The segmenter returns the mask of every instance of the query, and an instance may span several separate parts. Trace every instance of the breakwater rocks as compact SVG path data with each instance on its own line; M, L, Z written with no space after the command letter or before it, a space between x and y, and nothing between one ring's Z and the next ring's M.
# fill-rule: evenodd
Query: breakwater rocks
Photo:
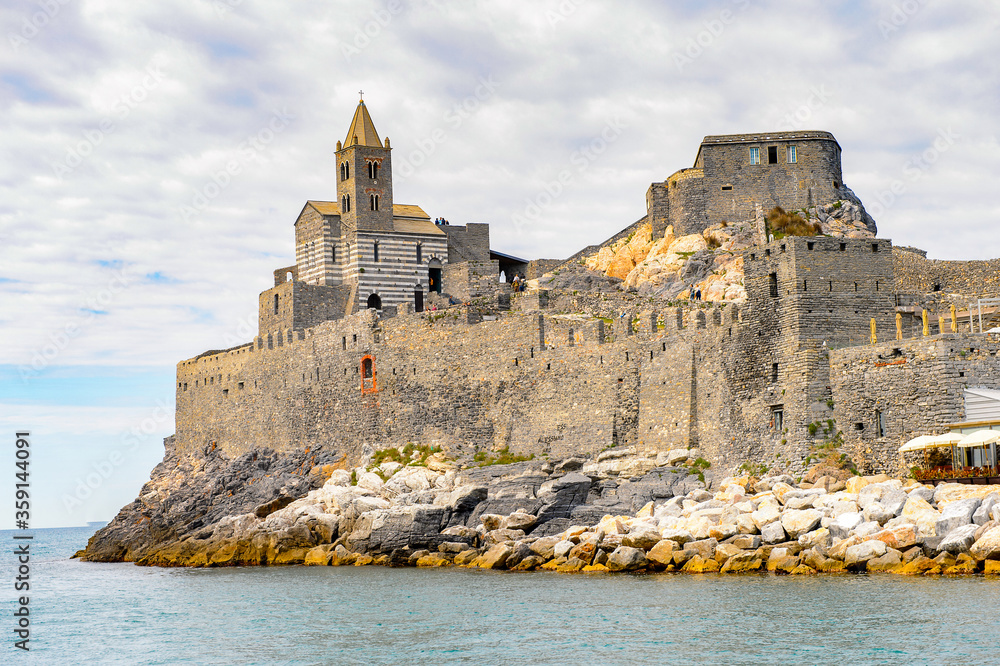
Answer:
M934 488L881 476L849 478L845 483L826 476L813 487L797 487L790 477L727 477L712 492L684 466L666 466L668 453L658 457L630 455L591 461L575 459L553 463L533 461L462 470L448 469L448 464L410 465L383 463L376 472L335 470L324 483L292 501L269 499L247 511L231 513L208 523L204 512L197 528L145 533L148 542L137 548L137 533L122 532L134 515L129 506L78 555L89 560L123 559L158 566L218 566L278 564L336 565L459 566L520 571L549 570L564 572L666 571L739 573L767 571L792 574L827 572L890 572L906 574L1000 573L1000 487L946 484ZM131 550L113 542L124 534L131 537ZM671 452L674 463L683 462L680 452ZM162 477L149 482L163 489ZM170 523L162 514L154 524Z

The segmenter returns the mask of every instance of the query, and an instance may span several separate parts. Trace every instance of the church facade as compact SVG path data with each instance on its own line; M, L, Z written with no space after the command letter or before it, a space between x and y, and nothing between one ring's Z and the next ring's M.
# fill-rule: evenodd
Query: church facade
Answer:
M293 270L279 269L310 286L351 287L345 315L357 309L379 309L411 302L419 308L427 291L441 292L442 267L448 262L448 235L417 205L394 203L393 196L391 150L389 139L381 140L363 100L358 104L345 141L337 143L337 199L333 201L307 201L295 223L296 264Z

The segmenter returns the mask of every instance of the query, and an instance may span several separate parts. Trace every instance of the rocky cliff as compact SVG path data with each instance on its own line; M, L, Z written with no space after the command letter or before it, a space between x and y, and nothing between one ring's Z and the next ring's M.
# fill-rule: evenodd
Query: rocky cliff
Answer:
M726 477L714 493L703 488L704 466L686 450L672 450L651 458L626 450L606 452L592 460L529 461L456 470L446 461L415 456L411 463L385 462L349 471L316 464L325 458L304 452L278 457L260 452L225 461L211 451L183 458L168 455L140 496L77 555L92 561L128 560L160 566L220 566L268 564L458 566L525 571L538 569L565 572L658 571L744 573L890 572L904 574L1000 573L1000 487L949 484L933 487L883 476L838 478L814 470L812 483L795 484L791 477Z
M722 223L708 228L702 233L675 237L673 227L668 226L662 238L652 239L652 226L648 222L638 226L632 234L608 244L582 260L583 265L610 278L622 280L622 289L667 299L686 298L700 289L702 300L716 302L729 301L741 303L746 301L742 252L761 240L765 226L763 220L749 219L731 223ZM806 219L819 224L819 235L852 238L875 237L875 224L851 192L851 197L797 212Z

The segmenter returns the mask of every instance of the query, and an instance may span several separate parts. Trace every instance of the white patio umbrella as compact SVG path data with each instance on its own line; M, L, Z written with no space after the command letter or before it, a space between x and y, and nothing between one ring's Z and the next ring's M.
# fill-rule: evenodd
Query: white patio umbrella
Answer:
M939 447L955 445L964 439L965 435L958 432L951 432L936 436L928 443Z
M919 450L932 447L928 444L933 441L935 437L928 435L921 435L907 442L899 448L899 452L907 452Z
M961 448L966 448L985 445L1000 441L1000 430L978 430L964 437L961 441L956 445Z

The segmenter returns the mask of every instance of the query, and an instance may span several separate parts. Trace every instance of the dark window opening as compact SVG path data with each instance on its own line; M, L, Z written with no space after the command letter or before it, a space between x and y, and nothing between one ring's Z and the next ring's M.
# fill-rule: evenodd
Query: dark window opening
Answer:
M723 185L725 186L721 186L721 190L724 191L730 191L734 188L733 187L732 185Z
M779 372L779 367L778 363L773 363L771 373L771 382L775 384L778 380Z
M858 292L858 283L856 282L854 283L855 291L856 292Z
M778 405L771 408L772 415L771 422L771 426L776 432L780 432L783 428L783 405Z
M224 397L225 396L228 396L229 390L227 389L223 389L222 393Z
M959 377L962 378L965 376L965 372L964 371L960 371L959 373Z
M833 292L832 291L832 281L829 281L829 291ZM832 313L832 310L831 311Z
M352 339L352 341L355 345L357 342L357 334L353 334Z
M839 250L841 251L845 251L846 249L846 243L840 243L839 246Z
M347 339L345 335L342 339L342 349L345 350L346 350L347 346Z
M854 427L856 431L862 431L866 428L865 427L864 423L854 423Z
M276 316L279 312L279 295L275 293L274 298L274 313Z
M367 302L367 307L371 309L382 310L382 302L380 296L374 293L368 297Z
M551 364L549 363L546 364L546 368L548 371L551 367Z
M879 246L877 243L873 243L872 246L872 252L875 253L879 252Z
M807 280L804 279L803 282L803 291L808 291L808 285Z
M422 243L417 243L416 246L416 262L418 263L422 263Z
M767 148L768 160L768 164L776 164L778 160L777 153L777 146L770 146Z
M879 281L876 281L875 285L876 287L876 291L879 291Z
M877 435L877 437L881 438L886 436L886 428L885 415L879 410L875 410L875 420Z
M779 296L778 288L778 284L776 272L769 274L769 282L770 295L773 299Z
M783 254L786 250L786 247L783 243L781 246L780 244L780 250Z
M342 198L341 207L343 213L348 213L351 209L351 200L350 195L345 194Z
M756 259L755 253L751 253L751 260L755 260L755 257Z
M422 288L418 285L414 290L414 312L424 312L424 294Z
M372 194L370 197L370 210L374 211L378 211L379 209L380 196L376 194Z
M367 162L368 170L368 175L370 179L377 179L378 175L379 166L378 162L372 161Z
M766 249L765 252L765 257L769 257L771 253L770 250L771 249Z
M238 388L242 390L243 388L244 390L244 382L239 382L238 384Z
M380 261L379 242L375 241L373 245L373 258L376 263Z
M812 250L814 249L814 242L807 242L807 249L811 251Z
M840 187L840 183L837 181L833 181L832 183L834 188L836 189Z
M941 285L936 283L936 284L933 285L932 290L934 292L940 292L941 290Z

